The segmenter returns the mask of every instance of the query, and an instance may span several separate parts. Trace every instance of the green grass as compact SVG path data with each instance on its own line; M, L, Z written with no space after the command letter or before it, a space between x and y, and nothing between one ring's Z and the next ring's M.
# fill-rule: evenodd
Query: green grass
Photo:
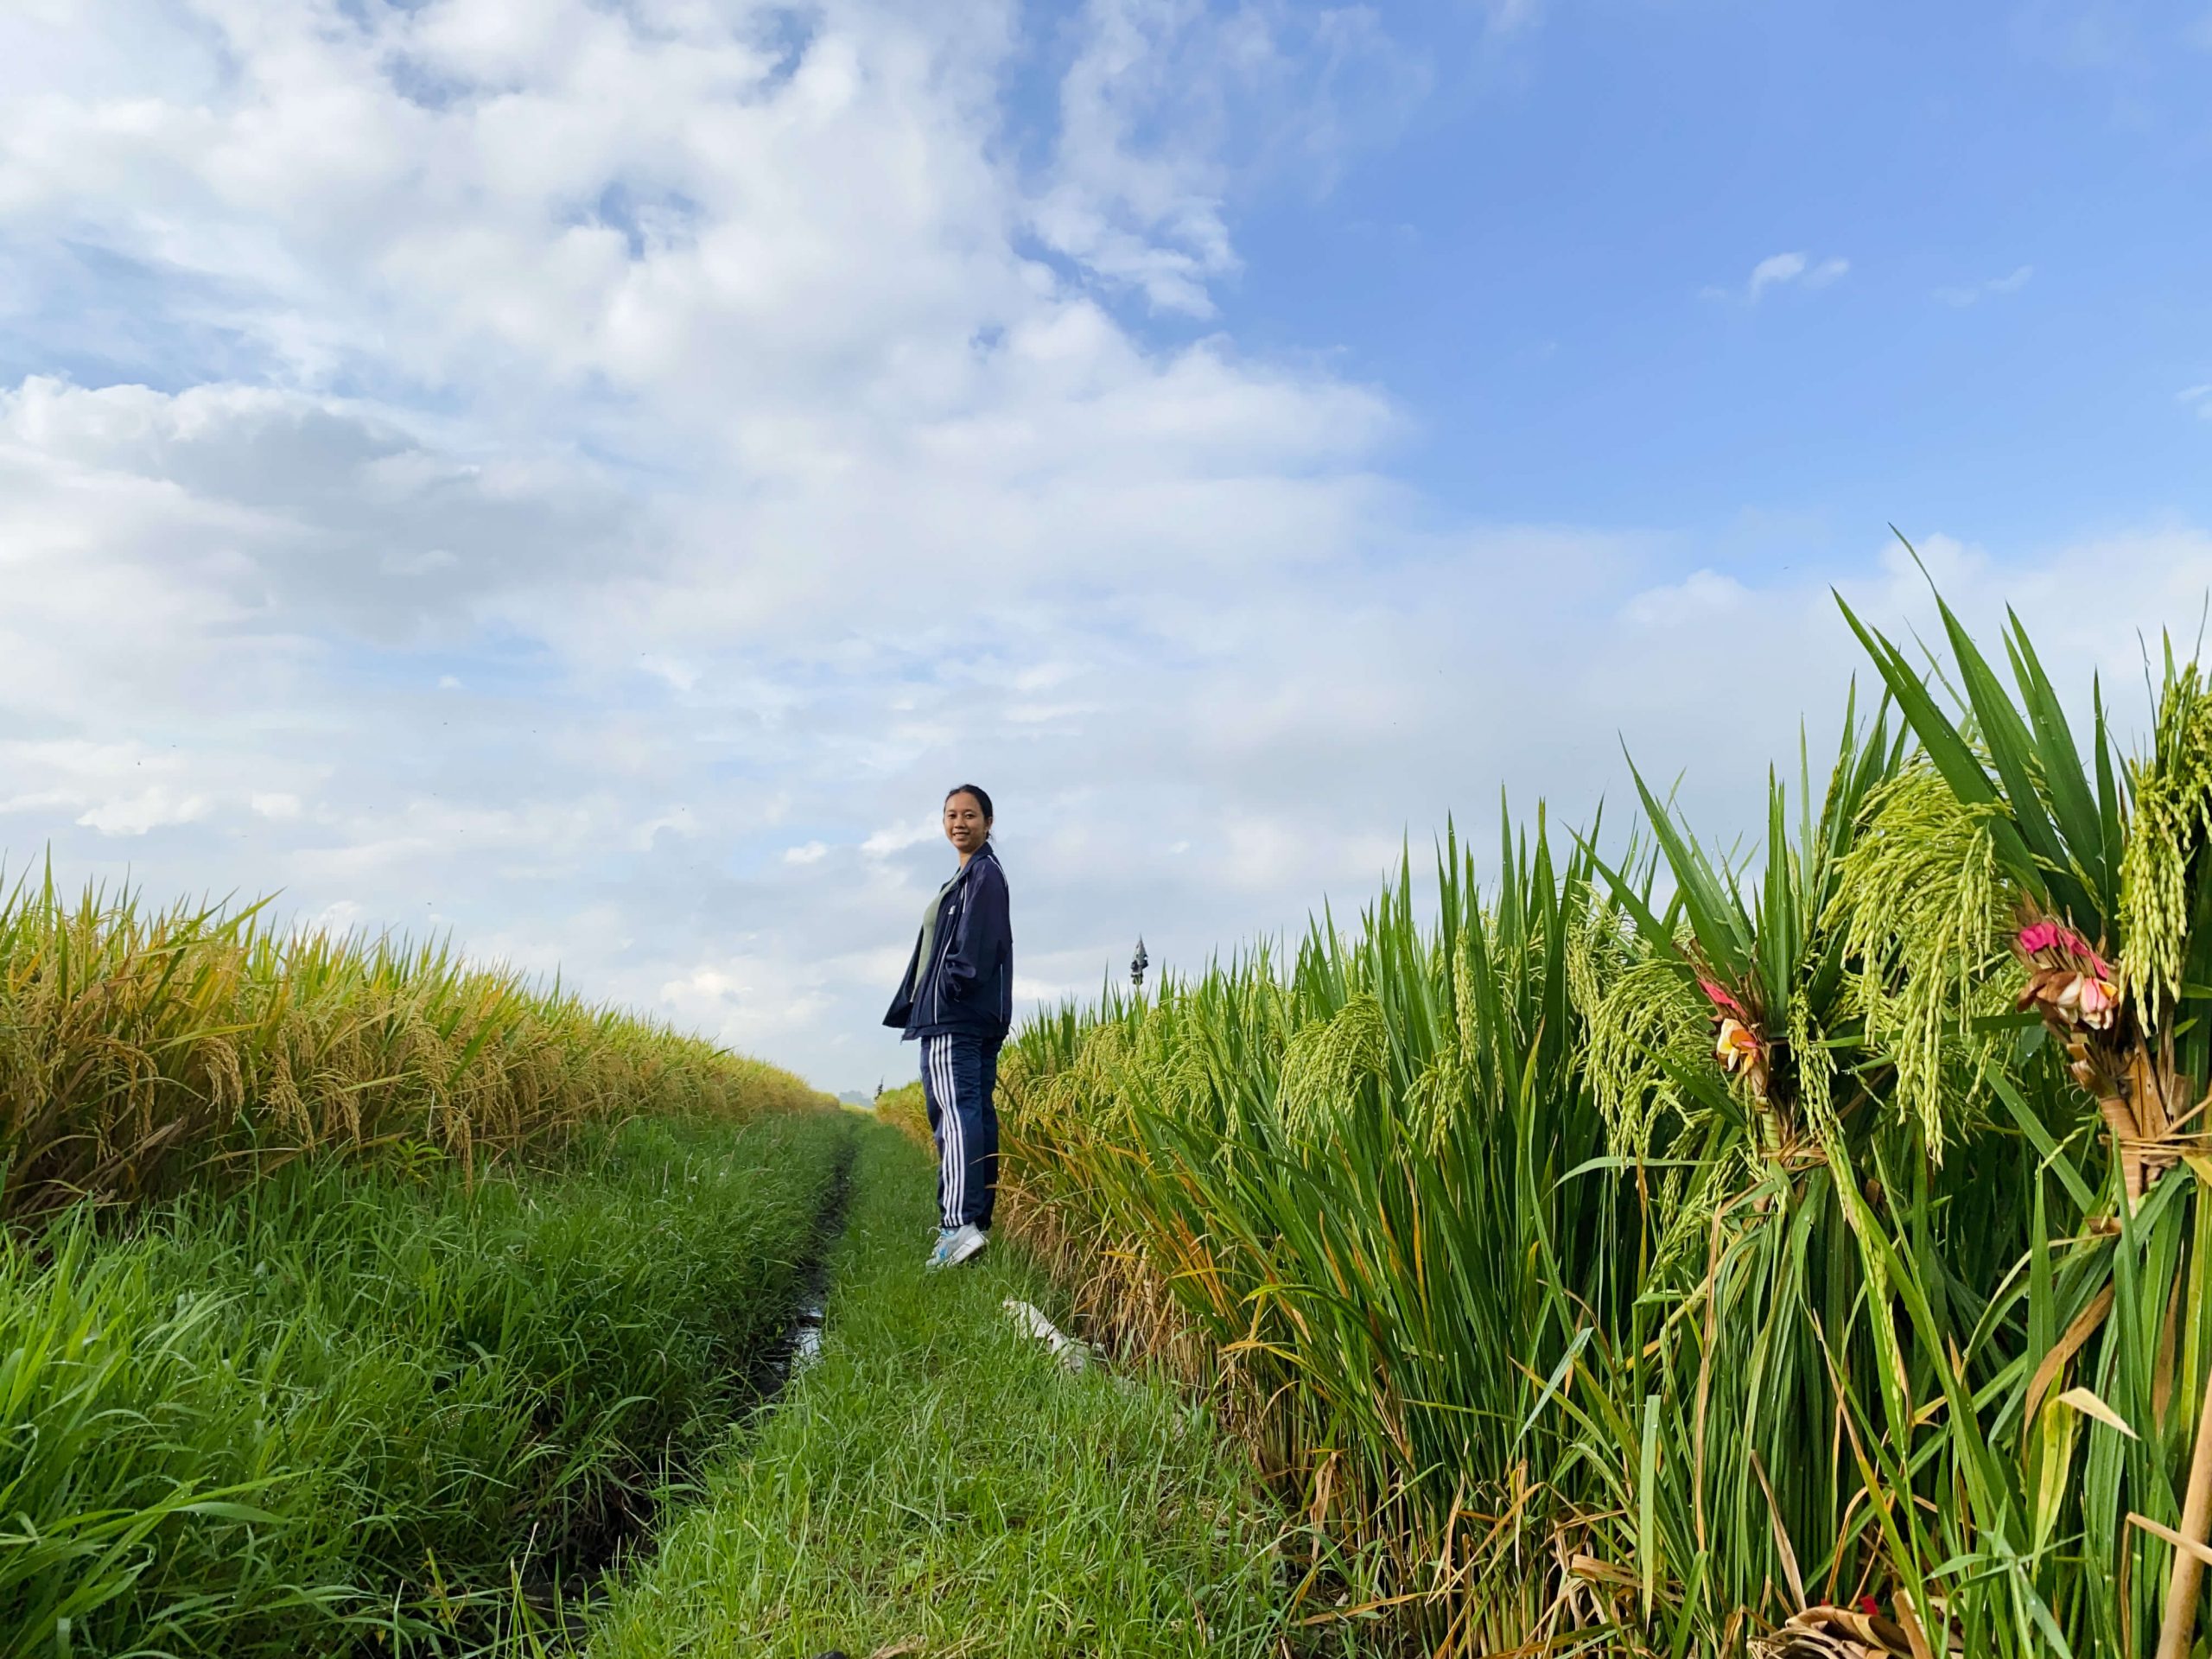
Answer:
M249 1656L356 1651L372 1636L382 1650L460 1649L481 1639L516 1582L602 1559L668 1478L667 1463L715 1445L750 1402L760 1361L783 1332L817 1217L852 1132L842 1115L797 1115L749 1126L656 1119L585 1135L558 1168L467 1183L452 1162L426 1159L413 1180L393 1168L299 1165L220 1204L207 1194L120 1217L69 1212L33 1239L0 1246L0 1656L164 1652Z
M1037 1268L1002 1245L956 1274L925 1276L919 1264L933 1227L932 1169L890 1128L863 1130L849 1232L837 1256L823 1357L708 1478L701 1502L667 1528L658 1554L613 1599L588 1648L595 1659L662 1659L677 1653L804 1656L839 1648L857 1657L910 1642L931 1656L1233 1655L1278 1652L1285 1621L1270 1520L1242 1458L1224 1447L1211 1421L1156 1383L1122 1383L1102 1372L1067 1375L1003 1315L1008 1296L1052 1306Z

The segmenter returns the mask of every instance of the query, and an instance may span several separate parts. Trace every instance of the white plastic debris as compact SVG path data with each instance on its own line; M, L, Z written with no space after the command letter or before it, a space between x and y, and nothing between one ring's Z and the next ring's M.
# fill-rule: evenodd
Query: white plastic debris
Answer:
M1081 1372L1096 1362L1103 1362L1103 1352L1058 1329L1042 1312L1026 1301L1008 1298L1003 1305L1008 1314L1027 1334L1044 1343L1062 1367L1071 1372Z

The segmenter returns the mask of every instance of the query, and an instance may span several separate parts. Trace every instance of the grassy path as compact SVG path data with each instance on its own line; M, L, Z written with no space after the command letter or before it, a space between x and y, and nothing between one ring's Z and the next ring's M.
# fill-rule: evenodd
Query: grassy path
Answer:
M631 1575L597 1622L588 1648L594 1659L665 1659L681 1654L809 1658L835 1649L864 1659L884 1649L935 1658L1267 1654L1281 1652L1284 1616L1268 1549L1274 1530L1240 1463L1211 1427L1163 1389L1063 1372L1003 1314L1008 1296L1052 1305L1037 1270L1010 1253L934 1278L919 1268L932 1217L931 1169L907 1141L880 1127L862 1131L847 1235L836 1255L823 1357L709 1476L694 1508L669 1520L657 1554Z

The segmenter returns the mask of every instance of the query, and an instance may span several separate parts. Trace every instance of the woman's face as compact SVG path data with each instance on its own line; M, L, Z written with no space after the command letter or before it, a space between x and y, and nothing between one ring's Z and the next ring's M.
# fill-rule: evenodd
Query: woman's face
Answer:
M947 838L963 856L971 855L983 844L988 836L988 823L976 797L965 792L956 792L946 800L944 810L944 823Z

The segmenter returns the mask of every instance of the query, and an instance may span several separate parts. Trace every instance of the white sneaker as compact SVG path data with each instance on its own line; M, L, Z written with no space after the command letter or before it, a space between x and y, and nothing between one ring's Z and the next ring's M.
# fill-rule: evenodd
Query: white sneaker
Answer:
M940 1229L936 1244L925 1263L926 1270L933 1271L963 1263L980 1253L988 1244L988 1235L971 1224L955 1229Z

